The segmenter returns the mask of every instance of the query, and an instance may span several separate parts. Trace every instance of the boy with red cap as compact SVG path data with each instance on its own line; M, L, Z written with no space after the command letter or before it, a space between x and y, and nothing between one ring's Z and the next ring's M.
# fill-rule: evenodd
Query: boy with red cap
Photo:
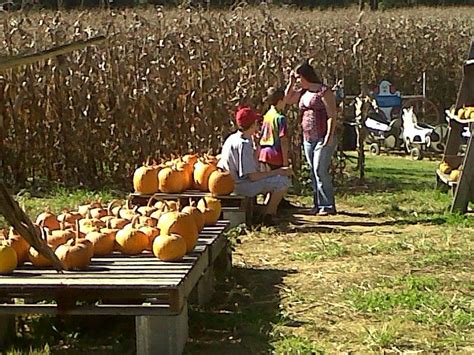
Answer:
M223 145L219 167L230 172L235 181L235 192L241 195L253 197L261 193L269 193L269 197L264 209L262 223L269 225L274 224L274 218L277 212L278 205L287 192L290 182L289 178L293 173L291 169L287 167L283 167L270 171L260 171L256 151L254 147L255 134L259 131L256 122L260 117L251 108L244 106L237 111L235 119L239 130L232 134L228 137Z

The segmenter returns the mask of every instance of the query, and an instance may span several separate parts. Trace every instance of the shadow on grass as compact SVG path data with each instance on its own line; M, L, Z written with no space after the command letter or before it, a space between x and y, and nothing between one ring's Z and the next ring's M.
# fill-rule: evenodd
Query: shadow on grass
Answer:
M136 353L135 340L135 327L133 317L119 316L40 316L26 317L17 317L17 337L10 346L10 351L20 354L33 352L39 354L64 354L79 353L112 354L132 354Z
M284 278L290 271L271 269L257 269L234 267L228 278L225 282L220 282L217 286L218 291L208 307L202 308L192 307L190 314L190 340L187 345L185 353L190 354L242 354L271 353L272 347L270 340L270 334L273 324L284 322L289 326L299 326L282 318L279 308L280 303L279 288Z
M273 324L283 322L289 326L299 326L281 318L279 308L280 302L279 289L284 277L291 271L234 267L230 273L219 279L214 297L206 308L190 305L189 318L189 340L184 353L191 354L212 354L220 352L224 354L271 353L270 332ZM90 353L99 354L136 354L134 317L128 316L35 316L33 317L17 317L17 336L7 350L15 355L24 353L53 354Z

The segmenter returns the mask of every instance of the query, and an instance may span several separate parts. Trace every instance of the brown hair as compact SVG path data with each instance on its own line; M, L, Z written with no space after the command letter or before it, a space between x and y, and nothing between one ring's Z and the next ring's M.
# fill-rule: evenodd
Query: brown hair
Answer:
M319 84L323 82L321 80L320 78L317 74L313 67L306 61L297 66L295 70L295 72L306 80L311 83L315 83Z
M271 87L267 89L267 95L264 99L265 103L270 106L271 105L277 105L280 101L284 99L285 95L284 89L281 87Z

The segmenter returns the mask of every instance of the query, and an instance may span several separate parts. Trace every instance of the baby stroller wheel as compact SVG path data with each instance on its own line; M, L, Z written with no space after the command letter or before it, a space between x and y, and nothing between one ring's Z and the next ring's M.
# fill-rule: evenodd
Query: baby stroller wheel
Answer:
M380 155L380 148L379 144L375 143L372 143L369 148L370 153L373 155Z
M411 147L410 153L411 159L416 161L417 160L421 160L423 159L423 155L421 149L418 147L413 147L412 149Z

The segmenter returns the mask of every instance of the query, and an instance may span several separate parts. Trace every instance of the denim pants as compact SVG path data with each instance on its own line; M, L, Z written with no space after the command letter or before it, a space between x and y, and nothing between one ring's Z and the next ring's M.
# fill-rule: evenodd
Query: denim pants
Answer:
M332 182L332 177L329 172L330 165L332 156L335 150L336 144L336 137L334 137L332 145L323 146L323 139L311 142L305 140L303 144L305 155L311 170L311 176L313 188L313 195L314 207L319 209L328 210L335 209L335 205L334 190Z

